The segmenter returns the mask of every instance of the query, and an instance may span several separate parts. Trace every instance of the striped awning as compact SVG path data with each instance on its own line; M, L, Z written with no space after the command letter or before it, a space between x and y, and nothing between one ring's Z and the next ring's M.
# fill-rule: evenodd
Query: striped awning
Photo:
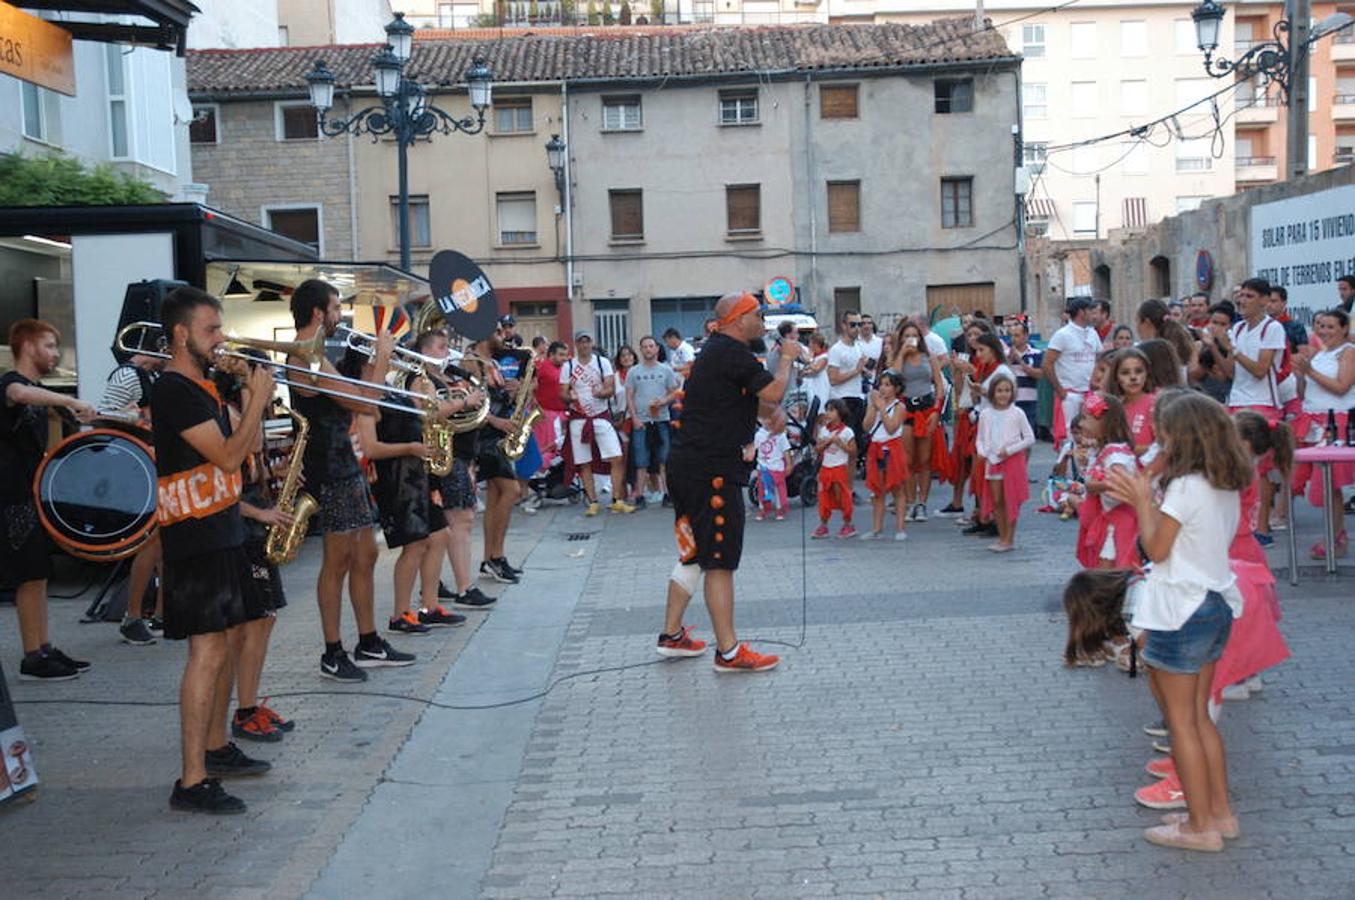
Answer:
M1140 197L1128 197L1123 200L1123 217L1122 222L1124 228L1140 229L1146 227L1148 223L1147 204L1146 198Z
M1026 215L1028 219L1053 219L1055 214L1054 203L1051 199L1045 198L1027 198L1025 204Z

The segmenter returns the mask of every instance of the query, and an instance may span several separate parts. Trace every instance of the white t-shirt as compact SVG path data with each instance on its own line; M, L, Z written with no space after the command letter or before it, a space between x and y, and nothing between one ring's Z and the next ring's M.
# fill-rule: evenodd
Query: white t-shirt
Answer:
M883 350L883 338L877 334L868 340L863 338L857 340L856 345L861 348L864 356L869 360L879 360Z
M847 343L839 339L830 349L828 355L830 368L836 368L841 372L851 371L856 367L863 354L860 342ZM864 397L860 376L848 378L839 384L830 384L830 399L859 398Z
M1303 408L1305 412L1324 415L1329 410L1343 411L1355 407L1355 386L1339 397L1318 383L1310 377L1306 382ZM1338 377L1342 353L1355 352L1355 345L1347 343L1342 345L1334 350L1322 349L1312 357L1311 363L1314 371L1333 379Z
M886 409L883 413L878 413L874 427L869 431L869 438L871 442L883 443L901 437L905 426L903 417L900 418L898 427L892 432L887 429L885 418L894 412L901 402L895 399Z
M1249 328L1245 321L1237 322L1229 332L1236 351L1254 361L1258 360L1263 350L1274 350L1271 370L1262 378L1256 378L1240 364L1235 364L1232 386L1228 401L1228 406L1262 406L1277 407L1281 404L1275 380L1275 371L1281 362L1286 342L1286 335L1283 325L1268 316L1263 316L1254 328Z
M1171 480L1160 505L1162 513L1181 523L1178 534L1166 559L1153 565L1145 581L1133 614L1132 625L1137 628L1161 631L1178 631L1202 604L1208 591L1220 592L1229 604L1235 618L1242 615L1243 600L1236 587L1236 580L1229 563L1228 551L1237 530L1241 510L1238 492L1214 489L1202 474L1193 473Z
M830 385L826 363L817 374L803 377L801 382L811 402L816 397L819 401L819 408L821 412L830 398ZM817 361L828 356L826 352L813 359Z
M676 348L668 347L668 364L675 370L688 366L695 360L696 353L691 344L683 339Z
M756 459L759 467L774 471L785 471L785 453L790 451L790 443L784 431L775 435L761 425L755 435Z
M848 453L836 444L830 444L825 450L821 465L825 468L844 466L848 464L850 457ZM817 433L817 440L823 440L833 434L827 425L821 425ZM835 435L845 442L853 436L851 429L845 427Z
M1055 373L1062 387L1067 391L1085 392L1089 390L1091 377L1095 367L1095 361L1102 348L1101 339L1093 326L1081 327L1071 322L1057 330L1051 338L1047 349L1060 353L1054 364Z
M929 330L924 338L928 354L933 357L941 360L944 365L949 353L949 348L945 340L935 332Z
M594 355L587 364L581 363L577 358L566 361L562 370L562 379L566 380L573 388L575 398L574 405L587 416L592 417L606 415L608 408L608 398L597 398L595 393L602 389L604 379L614 373L611 363L603 357Z

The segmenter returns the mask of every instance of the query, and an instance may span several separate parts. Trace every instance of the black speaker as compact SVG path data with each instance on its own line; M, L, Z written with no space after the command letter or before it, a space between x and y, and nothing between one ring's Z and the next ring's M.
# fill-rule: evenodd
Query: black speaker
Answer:
M154 279L131 283L127 286L118 325L118 331L129 324L140 321L159 322L161 307L166 296L176 288L186 286L186 282L168 279ZM148 350L160 350L160 347L151 345L148 340L150 334L140 333L130 336L144 342L141 347ZM114 354L120 363L125 363L130 355L121 353L115 347Z

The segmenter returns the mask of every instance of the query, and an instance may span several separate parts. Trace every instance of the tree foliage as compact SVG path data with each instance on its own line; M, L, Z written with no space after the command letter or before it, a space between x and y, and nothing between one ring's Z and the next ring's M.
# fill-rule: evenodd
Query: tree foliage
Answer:
M0 206L114 205L149 204L165 201L166 195L150 184L115 170L110 164L101 164L90 170L81 160L58 154L30 157L14 153L0 153Z

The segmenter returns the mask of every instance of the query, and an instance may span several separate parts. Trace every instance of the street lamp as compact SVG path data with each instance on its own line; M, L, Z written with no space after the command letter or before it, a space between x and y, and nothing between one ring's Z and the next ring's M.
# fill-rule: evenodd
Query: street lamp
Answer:
M558 134L552 134L551 138L545 145L549 167L553 173L557 191L561 197L561 204L563 207L564 199L565 176L564 175L566 146Z
M396 137L398 154L400 266L407 271L411 268L407 148L417 139L438 132L449 134L457 131L471 136L483 130L486 112L492 104L493 75L483 57L475 57L463 76L474 116L456 117L430 104L425 87L404 75L404 68L411 56L414 28L403 20L403 13L395 13L395 19L385 27L389 43L372 58L373 80L381 105L364 108L345 118L330 119L327 114L333 105L336 77L320 59L306 76L311 102L317 113L319 130L327 136L371 134L374 141L387 134Z
M1247 79L1260 75L1264 76L1267 83L1276 82L1287 97L1290 89L1290 63L1291 51L1284 38L1290 31L1290 22L1286 17L1277 21L1273 29L1273 40L1256 43L1242 56L1235 61L1222 58L1214 58L1213 53L1218 48L1221 25L1226 13L1225 9L1213 0L1205 0L1192 11L1199 49L1203 52L1206 72L1212 77L1221 78L1232 74Z

